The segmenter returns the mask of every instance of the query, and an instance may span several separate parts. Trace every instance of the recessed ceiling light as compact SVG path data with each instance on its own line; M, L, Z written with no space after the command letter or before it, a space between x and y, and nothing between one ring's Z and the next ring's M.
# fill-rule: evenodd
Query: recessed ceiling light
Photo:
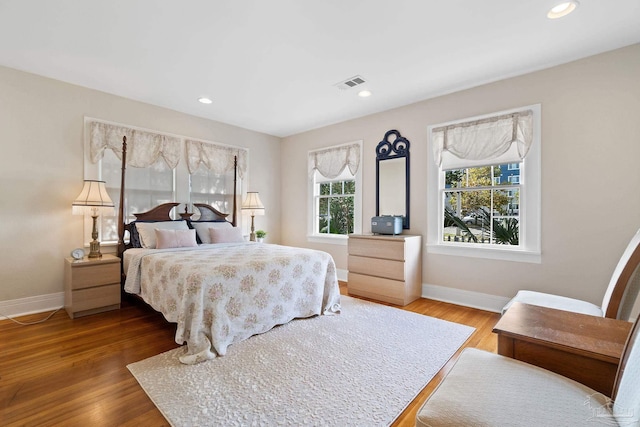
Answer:
M575 10L579 5L578 1L573 0L573 1L564 2L560 3L555 6L548 12L547 17L550 19L555 19L560 18L569 14Z
M358 96L363 97L368 97L372 95L372 92L368 90L360 90L362 91L358 92Z
M205 97L201 97L197 99L199 100L198 101L203 104L211 104L212 102L213 101L209 98Z

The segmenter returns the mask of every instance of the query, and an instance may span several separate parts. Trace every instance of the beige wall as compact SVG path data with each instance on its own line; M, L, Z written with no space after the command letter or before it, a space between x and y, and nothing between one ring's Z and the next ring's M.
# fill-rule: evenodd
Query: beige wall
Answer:
M177 134L250 148L249 191L259 191L268 215L256 218L256 227L269 231L268 241L326 250L334 256L338 269L347 269L346 246L307 243L307 150L363 139L363 223L365 232L375 209L375 147L388 129L397 129L411 141L411 233L426 235L427 129L429 125L536 103L542 103L542 264L531 264L427 254L423 255L423 284L508 297L521 288L552 292L599 302L613 267L632 234L640 227L640 197L636 194L640 179L640 82L640 44L579 61L285 138L278 138L6 68L0 67L0 174L2 206L0 213L0 302L62 292L63 259L73 247L82 246L82 219L71 215L70 204L81 189L83 176L83 116L87 116Z
M307 243L306 158L308 150L363 139L363 231L369 231L369 218L375 214L375 147L389 129L398 129L411 143L411 233L426 236L426 179L428 166L427 129L430 125L538 103L542 105L542 264L536 264L428 254L423 249L423 283L498 296L509 297L522 288L556 293L600 303L613 268L629 240L640 226L640 165L640 44L549 69L455 93L392 110L285 138L282 144L282 163L287 165L282 174L282 239L284 244L322 249L332 254L339 269L347 269L346 246Z
M0 302L63 292L63 260L73 248L82 246L83 218L71 214L71 204L82 188L83 172L83 117L87 116L160 131L249 148L249 172L247 190L260 192L260 196L266 207L266 216L256 217L256 227L269 230L269 241L278 241L280 236L280 176L271 172L280 170L280 139L275 137L188 115L11 69L0 67L0 174L2 207L0 214Z

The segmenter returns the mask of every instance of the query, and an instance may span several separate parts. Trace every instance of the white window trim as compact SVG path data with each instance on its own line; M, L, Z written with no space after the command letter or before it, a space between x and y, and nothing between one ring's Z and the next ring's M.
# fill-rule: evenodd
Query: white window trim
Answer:
M541 104L533 105L450 122L433 125L428 127L427 182L427 237L426 247L427 253L532 263L541 263ZM517 112L527 108L533 111L533 141L520 172L521 181L520 185L524 190L525 198L521 198L519 211L522 222L525 227L520 229L520 239L522 243L518 248L499 245L478 245L473 243L449 242L443 241L442 231L443 215L443 203L439 190L444 184L444 177L433 159L431 132L433 128L474 120L479 120L493 116Z
M315 201L314 188L314 180L313 175L308 177L308 201L307 216L308 220L307 233L307 241L313 243L321 243L347 246L348 240L348 235L326 234L315 233L315 220L314 216L315 210L314 205ZM354 208L354 234L362 234L362 172L363 166L362 161L363 141L360 140L318 149L323 150L340 147L345 145L360 144L360 165L354 177L355 181ZM318 150L310 150L309 153L311 153Z

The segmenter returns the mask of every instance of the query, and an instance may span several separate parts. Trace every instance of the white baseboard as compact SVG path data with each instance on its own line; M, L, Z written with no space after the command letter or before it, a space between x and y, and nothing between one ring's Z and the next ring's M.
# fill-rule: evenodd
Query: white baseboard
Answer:
M435 285L422 284L422 297L469 307L500 313L505 304L510 300L510 298L452 288Z
M0 301L0 316L11 318L36 313L55 310L64 306L64 292L60 292L58 293L48 294L5 301Z
M345 281L346 283L348 276L348 270L342 269L337 269L337 277L339 281Z

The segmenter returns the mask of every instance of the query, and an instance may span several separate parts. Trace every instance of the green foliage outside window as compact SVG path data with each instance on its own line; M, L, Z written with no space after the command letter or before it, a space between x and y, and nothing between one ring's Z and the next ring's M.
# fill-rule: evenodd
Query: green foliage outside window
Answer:
M520 188L518 183L501 178L502 169L507 169L507 165L497 165L445 171L445 185L444 196L445 202L443 239L447 241L483 243L519 246L519 216Z
M318 231L322 234L349 234L354 232L354 206L355 180L348 180L344 181L319 183L318 210L319 215L318 222Z

